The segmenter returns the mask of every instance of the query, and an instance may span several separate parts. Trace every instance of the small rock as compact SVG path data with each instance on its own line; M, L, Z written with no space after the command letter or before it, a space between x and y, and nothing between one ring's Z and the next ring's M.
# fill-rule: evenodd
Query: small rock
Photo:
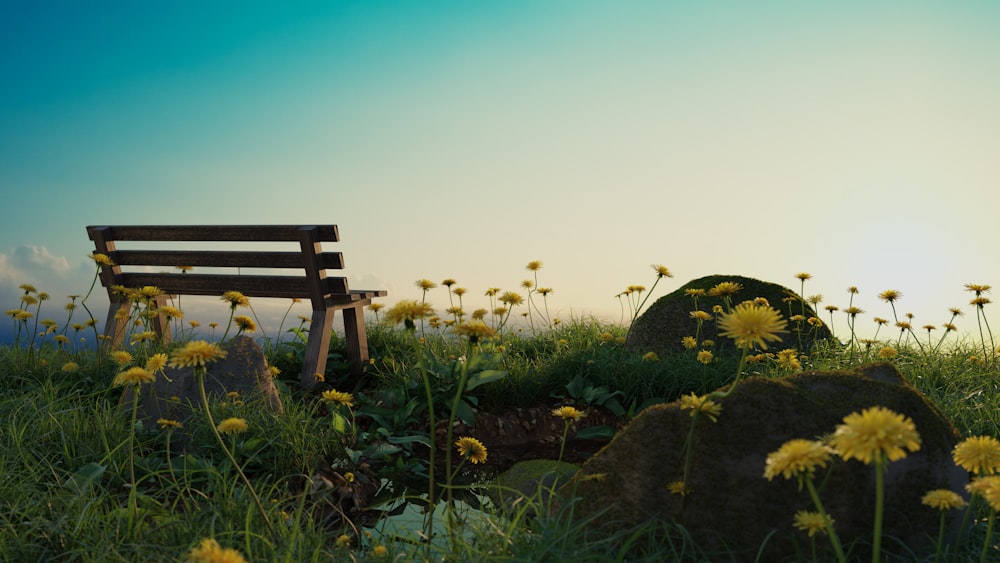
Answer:
M205 391L210 402L229 401L258 402L274 413L283 413L283 407L265 356L259 344L248 336L237 336L224 345L227 355L221 360L209 365L205 379ZM202 411L200 393L193 368L167 368L164 373L158 374L153 384L141 386L137 416L147 427L154 427L158 419L163 418L185 423L192 416L199 415ZM131 410L134 398L133 386L129 385L124 388L120 403L122 407ZM239 394L234 398L228 396L230 392ZM175 440L178 445L183 440Z

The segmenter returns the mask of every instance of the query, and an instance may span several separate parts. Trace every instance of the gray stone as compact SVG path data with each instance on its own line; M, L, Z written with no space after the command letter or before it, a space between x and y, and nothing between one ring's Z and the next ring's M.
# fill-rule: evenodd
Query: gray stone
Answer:
M263 405L273 413L283 413L283 407L265 356L259 344L248 336L236 336L223 346L227 353L226 357L209 365L205 379L205 390L210 403L235 400L227 395L232 392L238 393L236 400ZM160 418L172 419L184 423L193 416L200 415L202 409L199 389L193 368L168 368L150 385L143 385L140 392L137 416L147 427L153 427ZM135 392L130 384L123 391L121 402L123 408L132 409Z
M631 327L626 344L628 348L639 353L653 351L659 353L669 353L683 350L682 339L687 336L696 337L697 322L689 316L695 309L695 300L685 292L689 289L701 289L707 291L722 282L737 282L744 288L730 297L732 305L762 296L787 319L799 313L807 318L817 315L809 303L803 303L797 291L776 284L738 275L712 275L690 281L674 291L658 299L637 318ZM788 322L788 332L782 335L782 342L776 345L778 349L793 348L805 353L809 352L813 343L830 338L831 333L827 326L814 327L805 322ZM702 324L699 340L711 339L715 342L713 349L717 352L735 351L731 338L719 337L716 322L708 321ZM722 298L705 295L697 298L697 309L711 313L713 306L725 304ZM821 319L825 324L830 318Z
M763 477L766 456L794 438L816 439L833 432L847 414L880 405L912 418L923 443L921 449L887 465L883 549L900 553L899 542L922 554L937 535L940 513L920 503L924 493L941 487L963 494L969 475L953 463L951 453L960 435L948 419L888 363L852 371L803 373L779 379L751 378L741 383L729 397L718 401L724 409L715 424L701 416L695 430L687 497L670 493L666 485L682 479L684 459L681 452L692 421L689 411L681 411L679 402L651 407L634 419L608 446L585 463L567 490L573 490L582 498L578 508L590 513L607 510L600 519L614 528L637 525L653 519L684 525L698 545L741 560L754 560L762 545L765 561L793 560L810 551L806 535L791 526L797 510L815 510L806 489L800 490L796 479L775 478L772 482ZM817 480L825 478L820 495L845 546L857 542L851 557L858 557L870 550L875 498L874 469L855 460L845 462L836 457L829 472L817 472ZM816 538L824 559L833 557L825 536ZM950 511L958 519L963 511Z

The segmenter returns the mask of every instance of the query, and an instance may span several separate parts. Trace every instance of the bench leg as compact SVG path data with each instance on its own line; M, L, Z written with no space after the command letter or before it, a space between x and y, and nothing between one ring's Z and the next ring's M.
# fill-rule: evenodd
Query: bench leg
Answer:
M302 389L308 389L316 383L315 377L317 373L325 373L332 331L333 309L313 310L303 363L303 369L300 382Z
M351 375L359 376L363 374L364 368L369 359L366 331L363 314L363 304L343 309L345 333L346 354Z
M158 314L152 321L154 330L163 345L169 344L172 339L171 327L169 321L163 316ZM168 303L169 296L161 294L155 297L154 301L157 309L164 306Z
M103 342L99 343L99 348L104 352L117 349L121 346L128 328L128 324L129 314L131 310L131 303L128 299L110 302L107 320L105 326Z

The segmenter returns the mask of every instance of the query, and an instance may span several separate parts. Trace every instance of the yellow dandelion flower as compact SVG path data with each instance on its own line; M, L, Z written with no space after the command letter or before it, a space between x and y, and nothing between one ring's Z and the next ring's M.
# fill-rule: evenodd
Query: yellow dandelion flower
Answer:
M884 360L889 360L898 356L898 351L894 348L890 346L883 346L878 352L879 357Z
M779 352L776 360L779 366L787 369L798 370L803 369L799 361L797 351L794 349L786 349Z
M660 358L658 356L654 351L649 351L642 356L642 361L652 362L659 361Z
M801 281L805 281L812 278L811 274L803 272L795 274L797 275L794 276Z
M212 539L203 539L198 547L193 548L189 553L186 560L191 563L246 563L246 559L236 550L231 548L222 548L216 540Z
M220 434L239 434L247 431L249 427L247 421L244 419L235 417L231 417L222 421L217 425L217 429Z
M563 419L567 421L577 422L587 415L585 413L571 406L562 406L551 411L552 415Z
M349 393L332 390L328 390L323 392L321 396L324 401L331 403L337 403L349 407L353 407L353 396Z
M707 294L710 296L725 296L732 295L743 289L743 286L736 282L726 281L720 283L708 290Z
M603 343L611 343L614 339L614 335L608 331L604 331L599 336L599 340Z
M182 319L184 315L182 311L176 307L167 305L163 305L157 309L157 313L163 316L168 320L177 319Z
M505 291L498 299L499 301L509 306L516 306L521 304L524 302L523 297L519 294L515 292L509 291Z
M489 312L486 308L479 308L474 310L471 316L473 320L480 320L484 319Z
M808 536L812 537L818 532L826 533L826 524L822 515L818 512L799 510L794 517L793 526L797 529L807 532ZM834 519L831 518L831 525Z
M162 291L158 287L154 286L144 286L137 291L139 296L145 299L151 299L156 297L162 294Z
M335 543L336 546L342 548L346 548L350 546L352 542L352 538L346 534L342 534L336 538Z
M850 414L843 419L845 423L838 426L830 442L844 460L855 458L866 464L880 460L884 455L890 462L906 457L906 450L912 452L920 450L921 441L914 424L911 419L886 408L878 406Z
M79 370L79 365L74 362L67 362L62 365L61 371L69 373L75 372Z
M996 475L989 475L976 478L970 483L966 485L966 490L972 494L977 494L984 498L994 511L1000 510L1000 476Z
M153 341L158 337L154 331L144 331L132 335L131 340L132 344L145 341Z
M967 505L966 501L958 494L953 491L946 489L937 489L928 492L921 499L922 504L942 511L946 510L962 508Z
M376 312L384 308L385 306L384 304L380 303L371 303L368 307L370 311Z
M414 321L429 317L435 313L430 304L419 302L412 300L402 300L389 309L386 313L385 317L386 321L392 324L404 323L408 326L412 325Z
M902 295L900 291L892 289L881 292L878 296L880 299L889 303L892 303L899 299Z
M183 347L174 351L171 356L168 366L178 368L190 367L199 368L203 368L209 363L225 357L227 352L215 344L209 343L205 341L198 340L189 342Z
M722 405L715 402L706 395L699 396L693 393L682 396L680 400L680 406L681 410L692 410L691 415L693 417L698 413L703 414L713 422L716 422L722 411Z
M687 489L686 484L683 480L676 480L678 481L673 481L667 484L667 490L672 494L683 496L687 495L690 491Z
M466 458L474 464L484 463L487 458L487 448L478 440L472 437L462 436L454 444L457 448L460 455Z
M249 300L243 293L236 291L226 291L220 298L221 300L230 304L230 308L234 309L238 307L249 307Z
M745 303L741 303L735 307L732 313L724 314L720 320L718 325L721 330L720 334L731 337L740 348L748 349L755 344L766 350L768 341L780 341L781 337L777 335L786 332L787 321L783 319L778 311L770 307L766 307Z
M474 320L469 322L463 322L456 325L452 328L457 335L467 337L471 343L475 343L484 338L496 338L498 332L494 328L479 320Z
M697 347L697 340L692 336L686 336L681 339L681 343L684 348L689 349L693 349Z
M272 377L276 377L281 374L281 370L277 366L269 365L268 369Z
M117 364L121 366L126 366L132 363L132 354L131 354L124 350L116 350L113 352L111 352L111 359Z
M388 552L387 546L382 545L377 545L372 548L372 554L374 557L381 558L386 556Z
M991 285L979 284L964 284L965 290L974 292L978 295L985 292L989 292L991 288Z
M137 385L155 382L155 375L141 366L134 366L125 371L119 373L115 378L113 382L114 386L130 384Z
M701 363L706 365L710 364L713 360L713 353L709 350L702 350L697 353L697 361Z
M955 446L953 450L953 458L955 463L967 471L977 475L991 475L1000 471L1000 441L990 436L974 436L965 439Z
M812 476L816 468L823 468L828 464L834 452L831 448L821 442L803 439L794 439L784 443L778 450L768 455L765 462L764 477L770 480L780 475L787 479L801 475Z
M163 418L159 418L157 421L157 425L162 429L167 430L179 429L183 427L182 423L176 420Z
M651 267L655 271L658 278L667 277L673 277L672 273L670 272L668 268L662 265L653 264Z
M685 295L692 297L706 296L706 289L701 289L693 288L691 289L685 289L684 291Z
M255 332L257 328L256 324L253 319L248 316L244 315L238 315L233 318L234 322L237 326L240 332Z
M114 262L105 254L99 253L94 253L88 256L88 257L95 262L95 264L102 266L115 266Z
M415 286L425 291L432 289L437 287L437 284L428 279L420 279L415 282Z
M163 369L167 366L168 358L165 353L157 353L148 358L145 365L146 370L154 373Z
M990 304L991 300L984 296L978 296L969 302L970 304L978 307L979 308L983 308L986 304Z
M712 315L705 311L700 310L696 310L689 313L689 317L695 320L702 321L708 321L712 319Z
M531 261L527 264L526 268L531 271L536 271L542 268L542 262L537 260L533 260L535 261Z

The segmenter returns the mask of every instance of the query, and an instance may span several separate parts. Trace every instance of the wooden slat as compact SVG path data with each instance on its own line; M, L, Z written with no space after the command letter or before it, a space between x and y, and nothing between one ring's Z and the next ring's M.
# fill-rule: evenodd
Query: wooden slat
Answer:
M167 267L184 266L209 267L281 268L291 268L304 269L302 253L294 252L239 251L169 251L147 250L116 250L109 255L116 264L124 266L163 266ZM317 255L317 259L323 269L343 269L343 255L339 252L324 252Z
M275 241L298 242L300 225L141 225L129 226L87 226L88 232L93 233L92 229L105 229L105 240L128 241L223 241L238 242ZM317 237L320 242L339 242L339 232L336 225L317 225Z
M155 286L165 293L191 295L213 295L220 296L227 291L238 291L249 297L264 297L309 298L307 279L303 276L229 275L222 274L138 273L126 272L117 276L116 283L129 288L139 288L145 286ZM328 294L344 293L346 289L346 281L344 277L326 278L326 289Z

